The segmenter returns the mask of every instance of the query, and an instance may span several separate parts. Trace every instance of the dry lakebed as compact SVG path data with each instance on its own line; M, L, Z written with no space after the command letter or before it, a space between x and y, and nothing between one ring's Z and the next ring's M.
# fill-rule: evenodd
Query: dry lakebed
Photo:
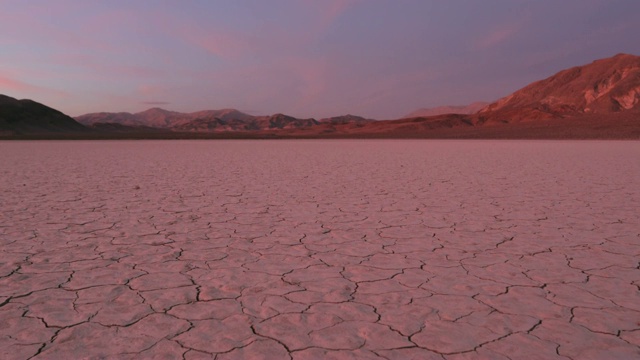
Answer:
M290 359L640 359L640 141L462 141L373 140L193 141L0 141L0 359Z

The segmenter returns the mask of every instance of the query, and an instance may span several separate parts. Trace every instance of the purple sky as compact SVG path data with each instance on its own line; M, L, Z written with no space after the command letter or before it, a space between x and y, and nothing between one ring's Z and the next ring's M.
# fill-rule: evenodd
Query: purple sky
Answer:
M533 81L545 78L560 70L622 52L640 55L640 0L267 0L136 1L4 0L0 4L0 94L40 101L72 116L99 111L141 111L154 106L184 112L232 107L255 115L281 112L299 117L326 117L350 113L378 119L397 118L418 108L496 100Z

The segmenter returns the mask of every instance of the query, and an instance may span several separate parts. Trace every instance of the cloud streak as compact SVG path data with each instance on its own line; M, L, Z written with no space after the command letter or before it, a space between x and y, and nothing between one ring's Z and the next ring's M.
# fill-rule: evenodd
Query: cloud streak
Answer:
M512 23L508 23L494 29L484 36L476 40L474 47L478 50L486 50L494 48L503 44L511 40L516 37L522 26L521 24Z
M53 96L60 97L66 97L70 95L68 92L60 90L34 85L21 81L17 80L1 75L0 76L0 93L8 93L6 92L28 95L32 94Z
M348 11L361 1L359 0L332 0L318 1L308 0L303 2L314 14L319 14L317 32L326 32L334 22L342 15Z
M41 91L42 89L38 87L19 81L6 77L0 75L0 88L4 91L8 90L9 91L25 92L32 91Z
M200 28L188 27L178 31L181 39L185 42L221 59L230 60L235 59L246 54L248 50L252 49L251 41L241 34L219 29L204 30Z

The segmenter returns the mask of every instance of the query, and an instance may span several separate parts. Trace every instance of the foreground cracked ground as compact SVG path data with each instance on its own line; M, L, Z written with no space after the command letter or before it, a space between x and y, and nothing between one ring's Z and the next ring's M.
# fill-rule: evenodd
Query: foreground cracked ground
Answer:
M188 359L474 359L640 359L640 142L400 141L222 141L106 142L0 142L0 359L145 358Z

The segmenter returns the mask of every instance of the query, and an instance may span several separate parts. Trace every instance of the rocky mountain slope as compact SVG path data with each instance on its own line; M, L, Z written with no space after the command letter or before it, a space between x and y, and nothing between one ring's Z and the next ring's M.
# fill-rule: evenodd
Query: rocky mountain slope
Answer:
M4 95L0 95L0 134L7 136L17 134L44 134L52 132L62 133L63 132L86 132L87 128L77 122L72 118L54 109L34 101L26 99L20 100Z
M480 110L479 117L480 122L512 122L571 117L586 114L597 114L605 116L609 114L640 109L640 57L626 54L619 54L610 58L598 60L586 65L574 67L560 72L546 79L535 82L496 102L491 104Z

